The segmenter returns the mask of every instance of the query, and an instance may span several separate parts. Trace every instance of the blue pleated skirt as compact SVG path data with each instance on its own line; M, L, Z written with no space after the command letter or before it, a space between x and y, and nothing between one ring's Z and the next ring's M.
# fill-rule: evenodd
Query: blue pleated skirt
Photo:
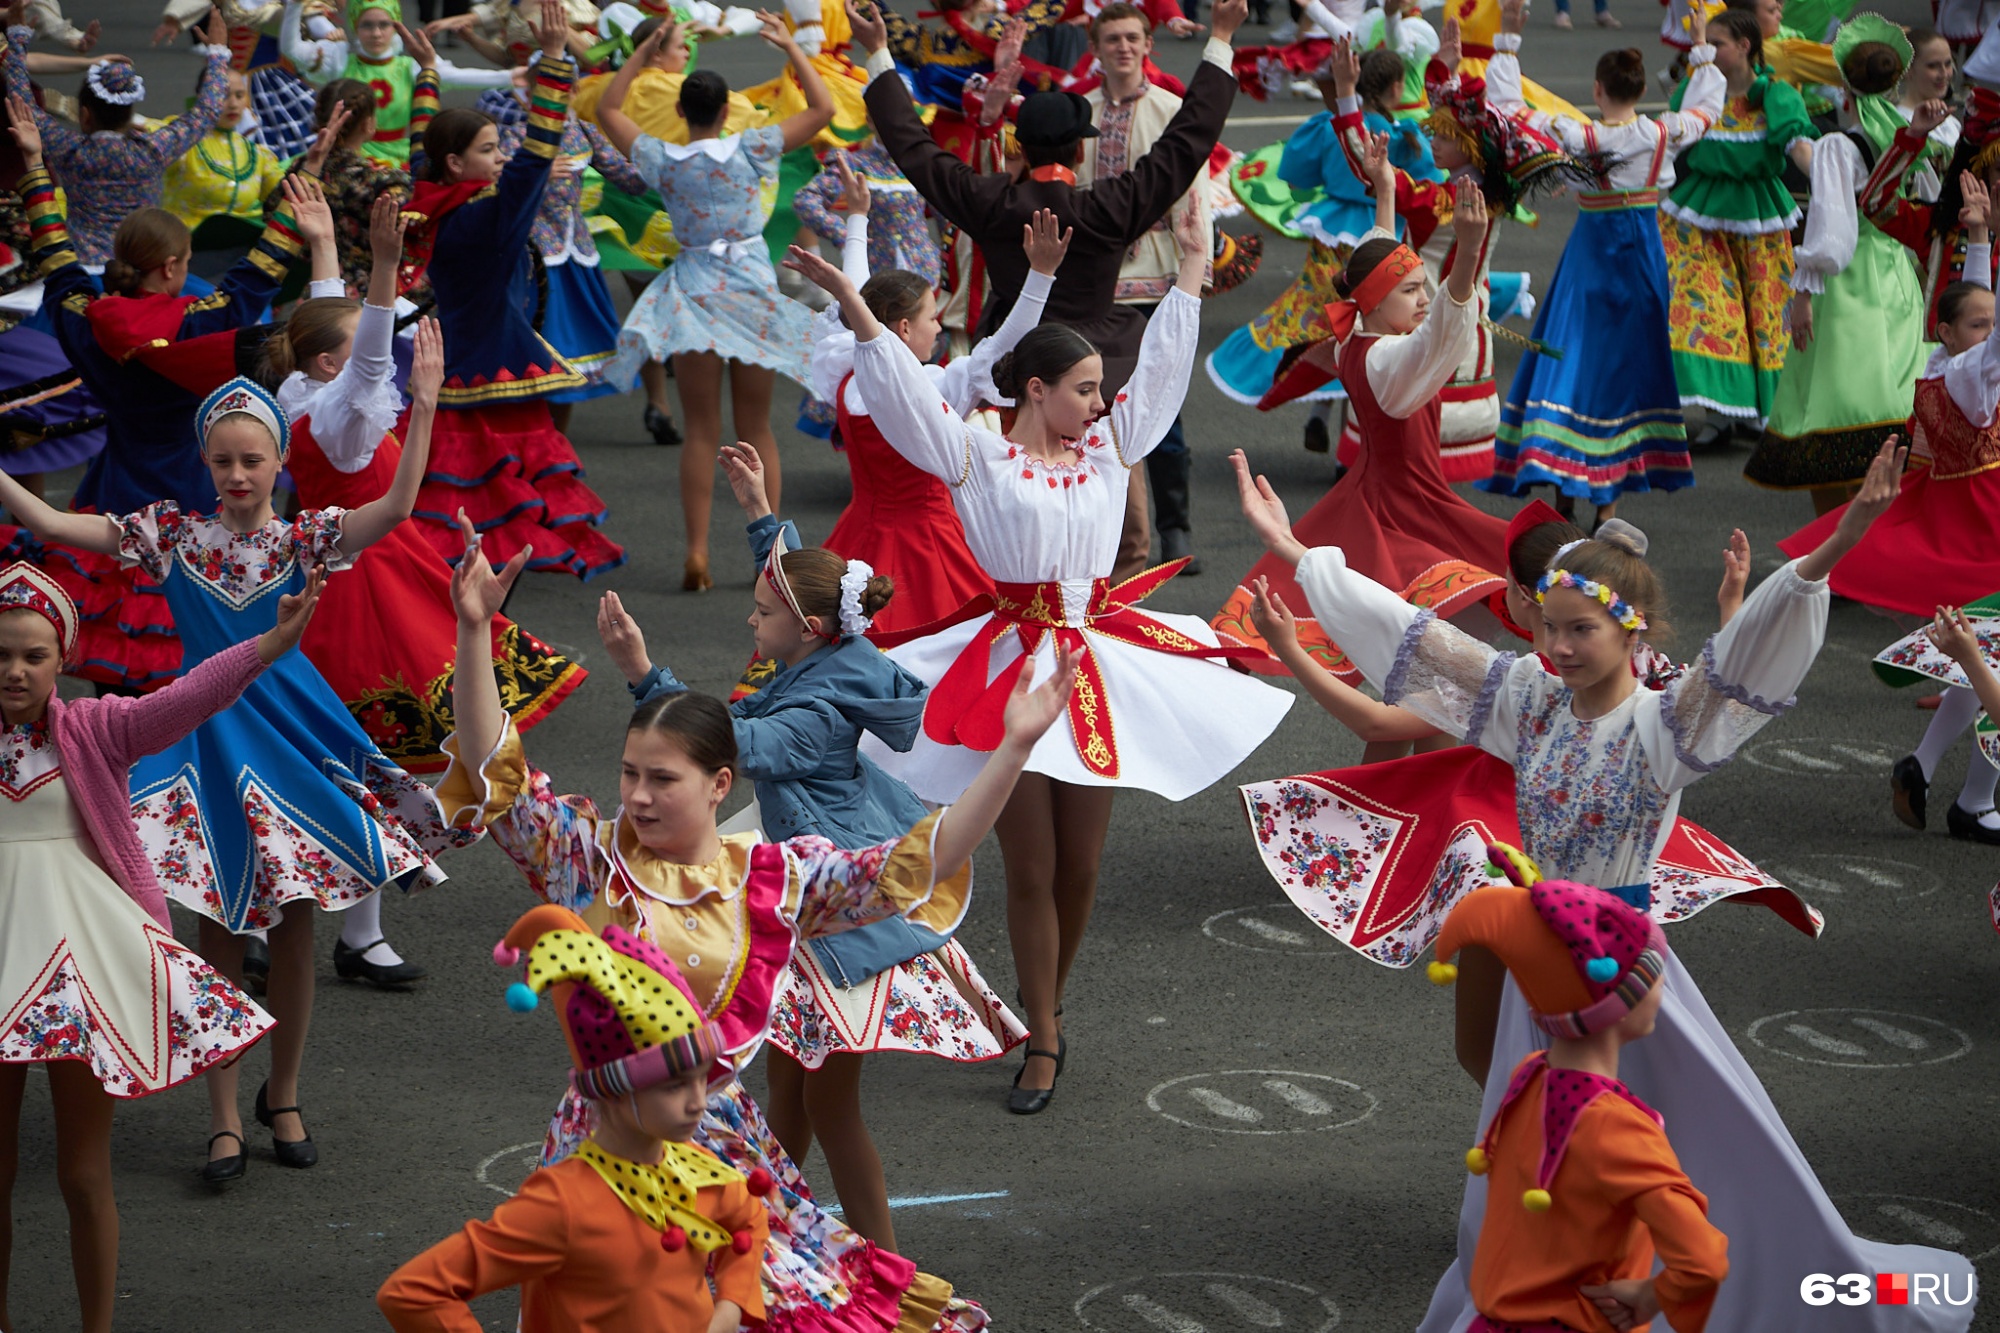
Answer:
M601 378L601 371L615 350L621 323L600 268L570 261L546 267L548 296L541 333L573 369L591 378L589 385L548 395L550 403L571 403L620 392Z

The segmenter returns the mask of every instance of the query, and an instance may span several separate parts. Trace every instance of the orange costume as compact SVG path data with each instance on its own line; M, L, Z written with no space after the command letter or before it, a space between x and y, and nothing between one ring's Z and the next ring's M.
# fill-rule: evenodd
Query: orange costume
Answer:
M559 1164L537 1170L487 1221L477 1221L397 1269L378 1291L377 1304L397 1333L478 1333L482 1326L466 1304L476 1296L513 1286L521 1287L521 1333L704 1333L720 1300L734 1302L753 1326L765 1318L759 1270L768 1233L767 1210L757 1197L773 1187L762 1169L745 1176L700 1147L681 1141L661 1142L658 1162L640 1162L612 1154L592 1138ZM508 988L508 1007L528 1013L550 989L576 1065L571 1081L580 1095L592 1101L617 1100L668 1080L717 1068L723 1037L700 1009L683 977L657 948L612 924L600 937L570 910L545 904L524 915L494 952L495 961L510 967L527 955L527 980Z
M1683 1173L1657 1114L1613 1075L1551 1065L1549 1051L1522 1059L1478 1145L1465 1156L1468 1170L1489 1177L1486 1206L1469 1284L1477 1315L1467 1333L1607 1333L1613 1326L1582 1287L1648 1278L1657 1253L1663 1268L1652 1284L1662 1317L1678 1333L1701 1333L1727 1271L1727 1238L1707 1221L1707 1201ZM1438 937L1430 977L1443 984L1457 975L1447 960L1465 946L1482 945L1503 959L1542 1029L1554 1039L1556 1060L1580 1053L1574 1044L1619 1025L1662 981L1667 946L1649 916L1605 889L1542 879L1518 852L1495 845L1491 853L1524 887L1494 887L1471 892L1453 909Z

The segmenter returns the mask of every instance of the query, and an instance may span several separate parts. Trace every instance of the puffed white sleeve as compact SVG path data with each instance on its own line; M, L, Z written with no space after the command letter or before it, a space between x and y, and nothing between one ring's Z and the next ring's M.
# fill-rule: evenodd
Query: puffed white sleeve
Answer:
M840 384L854 368L855 337L841 319L839 305L833 304L813 318L810 363L813 394L823 402L833 404Z
M1525 122L1556 138L1569 153L1578 154L1588 150L1586 127L1578 122L1539 110L1526 103L1518 54L1520 35L1500 33L1494 37L1495 53L1489 61L1485 76L1488 103L1506 115Z
M1698 141L1720 117L1726 101L1728 81L1714 65L1715 47L1705 44L1690 49L1688 79L1680 110L1660 113L1659 121L1667 129L1669 153L1679 153Z
M1796 702L1795 695L1823 644L1830 597L1826 581L1809 582L1799 577L1793 560L1761 583L1727 625L1707 641L1694 667L1669 684L1659 699L1657 729L1642 723L1641 738L1663 790L1676 791L1728 761L1749 738Z
M1844 134L1827 135L1815 144L1811 175L1811 204L1807 216L1804 241L1795 251L1795 269L1789 284L1793 290L1815 294L1822 292L1827 278L1844 270L1853 258L1858 239L1858 187L1866 175L1857 146Z
M368 466L385 435L394 424L402 409L402 397L394 384L395 365L393 354L395 310L364 303L357 319L351 355L339 373L313 398L310 412L313 438L334 468L343 473L357 472Z
M999 406L1009 406L1012 400L999 392L991 373L998 360L1013 349L1023 336L1041 322L1046 302L1054 284L1054 276L1031 271L1001 327L977 344L964 356L955 358L940 370L939 389L960 415L968 415L983 400Z
M1406 709L1428 723L1512 763L1516 753L1516 729L1506 722L1515 712L1514 694L1526 674L1541 670L1537 662L1494 650L1427 611L1414 607L1385 586L1348 568L1340 547L1311 548L1297 565L1296 578L1317 621L1391 705Z
M1943 373L1946 389L1954 403L1973 425L1981 429L1991 426L2000 414L2000 322L1983 342L1946 361ZM1966 269L1968 273L1990 274L1985 257L1974 253L1987 247L1968 245ZM1982 267L1974 269L1975 257Z
M875 338L854 343L854 375L871 419L890 445L912 465L953 485L962 484L969 471L973 443L968 427L942 395L920 362L900 338L884 329Z
M1409 335L1378 338L1368 351L1366 364L1370 386L1384 412L1397 419L1409 418L1427 404L1446 384L1471 351L1476 338L1480 308L1478 293L1462 305L1452 299L1448 285L1439 287L1419 328Z
M849 214L846 219L842 255L842 266L845 276L859 288L866 285L871 276L868 258L868 216L864 214Z
M1132 377L1114 396L1106 421L1119 461L1129 469L1157 447L1181 409L1193 367L1199 334L1200 299L1177 287L1170 290L1149 317Z

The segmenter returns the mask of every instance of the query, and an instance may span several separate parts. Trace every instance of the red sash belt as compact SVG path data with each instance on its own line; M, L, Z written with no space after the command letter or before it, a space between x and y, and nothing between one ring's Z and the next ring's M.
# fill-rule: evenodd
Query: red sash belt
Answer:
M993 594L980 594L946 619L876 638L879 647L892 647L990 613L992 618L967 644L929 694L924 715L924 733L936 742L991 753L1004 737L1004 709L1016 683L1046 634L1053 634L1058 651L1082 650L1068 709L1073 738L1085 767L1096 776L1114 781L1121 774L1114 727L1101 668L1089 636L1098 635L1152 651L1181 656L1223 658L1262 656L1256 648L1207 645L1133 608L1181 570L1186 559L1158 566L1114 587L1105 579L1095 579L1082 622L1068 620L1060 583L996 583ZM1018 636L1022 652L989 682L986 676L993 649L1011 632Z

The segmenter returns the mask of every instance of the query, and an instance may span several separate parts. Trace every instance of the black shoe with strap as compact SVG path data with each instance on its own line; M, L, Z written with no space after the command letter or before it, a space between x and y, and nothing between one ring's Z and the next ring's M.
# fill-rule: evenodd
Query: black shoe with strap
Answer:
M392 964L380 964L369 961L366 956L369 951L386 941L379 939L362 948L349 947L344 941L337 940L334 952L334 963L337 975L341 980L364 980L381 987L403 987L427 977L427 969L405 960Z
M1947 831L1952 838L1988 845L2000 845L2000 829L1985 823L1985 817L1995 813L1991 805L1980 811L1969 811L1954 802L1947 810Z
M1062 1051L1052 1052L1030 1048L1027 1052L1021 1069L1017 1074L1007 1099L1007 1108L1010 1113L1021 1115L1035 1115L1046 1109L1052 1100L1054 1085L1044 1089L1022 1089L1019 1083L1027 1067L1027 1060L1044 1057L1056 1065L1056 1078L1060 1076L1064 1055Z
M258 1091L255 1104L255 1117L260 1124L273 1130L273 1153L281 1165L297 1169L311 1168L317 1161L317 1150L309 1134L296 1141L281 1140L276 1136L274 1125L275 1117L282 1114L294 1114L299 1116L302 1132L304 1128L301 1107L295 1106L270 1108L267 1101L268 1087L268 1081Z
M207 1143L211 1149L218 1139L227 1138L236 1140L238 1151L234 1155L212 1159L205 1163L201 1171L201 1177L204 1182L217 1185L226 1184L241 1179L245 1175L247 1163L244 1138L236 1131L222 1130L211 1136Z
M1890 779L1893 812L1900 821L1910 827L1921 830L1926 827L1928 782L1916 755L1912 754L1899 759L1892 768Z

